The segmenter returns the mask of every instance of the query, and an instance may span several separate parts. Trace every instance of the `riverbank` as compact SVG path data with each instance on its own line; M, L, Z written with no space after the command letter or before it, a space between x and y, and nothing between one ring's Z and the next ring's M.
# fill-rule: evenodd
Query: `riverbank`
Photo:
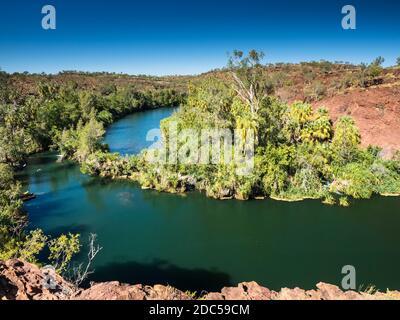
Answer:
M265 98L262 103L260 114L254 114L240 98L232 94L229 88L217 81L201 83L189 93L188 102L182 105L176 113L161 121L161 133L162 147L155 150L143 148L141 153L122 158L118 155L105 152L104 148L93 148L81 158L78 152L74 152L75 157L81 164L84 173L115 179L127 179L137 181L143 188L172 193L181 193L193 190L204 192L208 197L223 200L250 200L265 197L286 201L298 201L308 199L320 199L324 204L348 207L354 199L368 199L377 194L394 194L400 192L400 164L397 154L390 160L383 157L380 148L371 146L365 149L361 144L361 136L355 122L349 117L342 117L333 125L326 110L314 111L310 104L298 102L289 105L272 97ZM209 143L199 148L202 133L209 128L224 128L230 138L235 140L246 139L229 147L232 151L221 158L220 147ZM211 103L215 97L214 90L228 101L223 113L220 106ZM228 158L228 154L233 155L252 154L244 163L242 159ZM199 159L211 156L219 161L209 159L203 164ZM247 174L243 174L244 166L252 169ZM186 132L186 128L193 128L190 133ZM219 136L218 142L224 137ZM252 137L253 141L246 141Z
M400 300L400 291L375 292L371 290L363 292L349 291L343 291L337 286L320 282L316 285L316 289L310 290L283 288L277 292L259 285L255 282L244 282L235 287L223 287L220 292L201 293L185 292L170 286L159 285L149 286L138 284L134 285L124 284L116 281L93 284L89 289L76 289L72 284L55 274L49 274L48 270L40 269L35 265L16 260L0 261L0 300L192 300L196 299L209 300ZM54 282L52 290L45 285L50 276Z
M40 228L47 234L55 236L67 232L80 233L83 243L91 233L96 233L100 245L104 248L93 265L95 272L88 280L97 282L118 281L123 283L170 284L182 290L199 291L206 290L216 292L225 286L251 280L277 291L283 286L291 287L298 286L310 289L319 281L335 284L342 266L349 263L357 267L371 266L370 272L363 271L358 276L359 283L365 285L372 283L382 290L389 288L400 288L400 282L397 270L400 264L400 258L396 245L399 241L400 218L392 209L399 206L400 198L374 196L372 200L355 200L350 208L322 205L320 201L308 200L297 202L274 201L267 197L262 201L218 201L197 192L173 194L151 190L142 190L138 183L127 179L110 179L115 172L107 171L107 178L82 174L78 165L68 160L58 163L56 153L47 153L30 158L28 167L18 175L24 187L38 196L35 200L25 203L25 209L29 214L31 228ZM147 131L158 126L160 121L170 109L159 109L135 114L109 127L103 141L107 143L112 151L123 153L143 143ZM85 263L85 253L75 258L74 263ZM127 158L114 155L118 159L125 159L120 172L129 163ZM114 163L113 158L107 156L102 163L107 167L107 161ZM132 130L136 130L139 134L132 135ZM302 261L294 266L293 261Z

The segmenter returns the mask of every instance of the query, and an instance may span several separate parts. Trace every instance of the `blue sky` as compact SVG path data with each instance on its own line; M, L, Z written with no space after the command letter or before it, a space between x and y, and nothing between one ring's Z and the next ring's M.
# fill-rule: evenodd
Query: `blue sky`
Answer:
M324 59L349 61L354 63L367 62L380 55L385 56L387 65L393 65L400 54L400 1L346 0L282 0L276 1L260 0L246 1L204 0L124 1L80 0L10 0L0 2L0 68L8 72L23 71L53 73L64 70L105 71L135 74L196 74L226 65L227 53L235 49L246 50L254 48L266 52L266 62L293 62ZM46 31L41 28L41 8L47 4L55 5L57 12L57 30ZM357 30L342 30L341 25L341 8L347 4L355 5L357 12Z

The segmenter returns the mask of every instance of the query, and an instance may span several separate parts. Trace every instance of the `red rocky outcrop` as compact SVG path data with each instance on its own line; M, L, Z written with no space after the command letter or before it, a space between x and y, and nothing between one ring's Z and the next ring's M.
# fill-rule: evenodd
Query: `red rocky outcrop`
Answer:
M10 260L5 262L0 261L0 300L187 300L194 299L191 295L169 286L159 285L150 286L122 284L116 281L93 284L89 289L78 289L58 275L48 269L41 269L32 264L17 260ZM389 291L385 293L378 292L373 294L353 291L343 291L336 286L320 282L315 290L305 290L298 288L292 289L284 288L279 291L273 291L259 285L255 282L240 283L237 287L225 287L219 292L208 293L200 298L208 300L369 300L392 299L400 300L400 291ZM47 285L50 277L52 281L51 286Z

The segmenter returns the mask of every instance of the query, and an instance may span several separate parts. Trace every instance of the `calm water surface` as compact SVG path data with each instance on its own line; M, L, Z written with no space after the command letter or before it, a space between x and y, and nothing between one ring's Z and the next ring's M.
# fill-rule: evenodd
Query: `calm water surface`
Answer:
M96 281L118 280L122 282L152 284L159 283L173 285L181 289L200 290L219 290L223 286L254 280L273 289L298 286L311 289L320 281L340 284L342 265L354 265L357 269L357 286L373 284L382 289L400 289L400 198L377 197L366 201L357 201L349 208L323 206L317 201L306 201L295 203L287 203L270 200L245 202L212 200L196 192L181 196L140 189L137 185L129 182L109 181L82 175L76 165L70 162L56 163L56 154L48 153L33 157L21 177L28 189L38 195L37 199L25 204L29 214L32 228L41 228L47 233L55 236L67 232L78 232L86 240L89 233L96 233L103 248L94 265L96 271L89 280ZM110 127L105 139L112 151L124 154L136 153L151 143L145 142L147 130L158 126L160 120L172 113L171 109L159 109L129 116ZM84 260L87 252L83 252L77 260Z

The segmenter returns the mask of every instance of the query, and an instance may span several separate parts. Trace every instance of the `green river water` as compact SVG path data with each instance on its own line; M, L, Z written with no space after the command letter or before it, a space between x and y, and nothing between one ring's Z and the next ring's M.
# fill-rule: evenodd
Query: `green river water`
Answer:
M90 281L118 280L126 283L169 284L183 290L219 290L225 286L253 280L272 289L297 286L307 289L313 288L320 281L339 284L343 276L340 271L344 265L354 265L357 271L357 287L373 284L380 289L400 289L400 198L378 197L363 201L353 201L351 208L331 207L312 200L290 203L271 200L242 202L238 201L220 201L207 198L202 194L195 192L182 196L141 189L137 184L120 181L108 181L81 174L78 166L70 162L57 163L56 153L46 153L32 157L27 168L20 177L27 189L36 194L38 198L25 204L32 228L42 228L46 233L54 236L68 232L80 232L84 243L90 233L96 233L103 249L94 263L95 273L91 276ZM171 113L172 109L158 109L129 116L119 121L109 128L105 139L112 151L125 154L136 153L150 144L144 141L147 131L158 126L160 120ZM76 260L84 261L86 254L84 249Z

